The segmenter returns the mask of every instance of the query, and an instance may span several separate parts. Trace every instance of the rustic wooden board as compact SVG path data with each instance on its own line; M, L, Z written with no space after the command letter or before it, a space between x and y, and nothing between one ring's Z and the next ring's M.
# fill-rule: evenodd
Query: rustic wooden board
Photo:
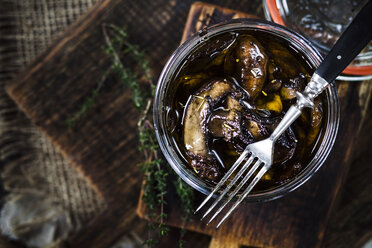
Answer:
M65 246L78 248L87 247L107 248L132 228L144 229L145 223L138 221L135 212L138 196L140 191L142 174L136 166L142 159L137 150L138 142L136 127L138 115L132 103L131 97L128 91L124 91L119 83L106 85L100 94L99 99L87 113L83 120L78 122L75 128L69 129L65 124L66 119L79 109L86 96L89 96L111 62L109 57L103 52L102 47L105 43L102 33L102 23L114 23L118 25L123 25L122 16L126 14L126 7L122 0L106 0L99 2L83 17L69 28L17 78L7 86L7 90L20 107L29 117L50 139L78 170L82 172L91 185L107 202L107 208L90 223L69 238Z
M135 164L141 161L137 148L136 123L138 116L132 105L129 93L121 89L121 85L113 83L105 86L93 107L84 115L84 121L78 122L74 129L68 129L65 124L66 119L77 110L84 100L97 85L97 80L101 78L110 61L101 48L104 43L102 32L102 23L125 24L122 17L128 14L128 1L112 0L102 0L86 15L73 25L61 36L18 77L7 85L7 91L19 106L86 178L107 203L108 208L98 215L91 223L69 238L66 247L108 247L125 232L144 229L144 222L138 222L135 213L140 188L141 174ZM300 189L284 198L273 202L252 204L241 207L233 217L217 232L196 221L189 224L186 228L214 236L213 244L235 245L240 244L273 247L312 247L319 246L328 218L349 163L352 147L362 115L361 107L367 99L359 97L368 87L366 83L353 84L339 83L340 100L343 114L337 144L328 161L314 178ZM179 226L181 222L173 191L169 195L169 224ZM154 71L159 71L166 60L166 56L153 60ZM199 4L193 7L203 12L203 6ZM216 13L224 13L224 10L216 9Z

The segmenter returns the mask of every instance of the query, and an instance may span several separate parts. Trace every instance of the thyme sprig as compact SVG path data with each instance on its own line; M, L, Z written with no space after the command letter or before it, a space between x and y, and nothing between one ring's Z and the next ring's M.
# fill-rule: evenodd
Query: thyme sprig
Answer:
M65 121L66 127L70 128L74 127L77 121L80 120L93 105L100 92L101 88L103 87L106 81L108 76L111 72L111 68L107 70L101 78L97 85L95 89L93 89L87 97L85 97L83 102L79 109L68 118Z
M160 237L166 235L170 229L164 223L167 216L164 211L165 199L165 195L167 194L166 185L168 174L164 169L164 160L158 157L158 151L159 147L156 140L154 129L151 119L152 101L155 88L153 82L150 68L144 52L139 50L138 46L131 44L127 39L127 34L124 29L113 25L103 25L103 33L106 43L104 50L112 59L113 63L111 67L123 85L131 91L134 104L141 116L137 124L139 139L139 150L145 155L145 162L141 164L142 170L146 178L143 188L143 199L147 208L148 226L148 239L144 242L149 248L157 243L157 239L151 235L156 229ZM137 67L137 73L133 72L129 67L124 66L123 59L132 59ZM160 223L155 226L155 222ZM111 35L108 34L110 29Z
M139 51L138 46L134 45L127 41L127 34L124 28L120 28L114 25L107 25L105 23L102 27L103 33L106 43L104 47L106 54L112 57L113 63L111 69L118 75L120 82L122 82L123 86L128 87L132 93L132 98L137 110L141 113L145 110L149 100L152 100L155 86L153 82L148 60L147 60L143 51ZM138 67L139 74L132 71L132 68L125 67L122 61L124 57L127 59L129 58L134 60L134 62ZM112 30L112 36L109 36L108 29Z
M164 160L159 157L159 146L156 140L154 128L152 121L152 111L155 88L152 78L151 70L145 52L140 50L138 46L133 44L128 41L128 35L125 29L114 25L107 24L103 24L102 30L105 41L103 49L108 56L110 56L112 63L97 84L97 87L84 100L79 109L66 120L66 126L72 127L79 121L94 104L97 99L102 88L109 77L115 76L122 83L123 87L131 91L133 103L140 115L137 125L139 140L139 145L138 149L144 154L145 160L139 165L144 174L145 178L143 188L143 201L147 208L148 230L148 235L147 239L144 243L145 246L152 247L158 243L158 239L169 233L169 227L165 225L166 214L163 207L167 204L165 198L167 191L167 183L168 173L165 168L166 164ZM179 178L174 183L176 190L184 210L183 226L189 221L192 213L193 190ZM186 230L182 227L180 235L179 247L183 247Z

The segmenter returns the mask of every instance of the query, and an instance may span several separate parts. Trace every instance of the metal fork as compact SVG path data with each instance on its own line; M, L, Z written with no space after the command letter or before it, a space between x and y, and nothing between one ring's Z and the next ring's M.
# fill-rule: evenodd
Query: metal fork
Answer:
M246 184L253 175L257 173L234 204L223 217L216 227L218 228L251 191L264 174L270 169L273 159L273 155L274 143L283 132L300 116L302 108L307 107L313 107L313 99L321 93L324 89L328 87L330 82L333 82L336 78L346 67L372 39L372 14L372 0L370 0L357 15L332 48L326 57L316 70L303 93L296 92L297 101L295 105L291 106L283 118L269 138L249 145L246 148L237 160L217 185L197 209L195 213L199 211L210 199L221 188L237 169L244 159L248 158L236 175L220 194L203 216L202 219L206 217L218 204L222 200L227 193L228 195L227 200L221 205L208 222L208 224L214 219ZM234 190L228 194L228 193L241 177L242 178ZM248 172L244 175L248 168L250 168Z

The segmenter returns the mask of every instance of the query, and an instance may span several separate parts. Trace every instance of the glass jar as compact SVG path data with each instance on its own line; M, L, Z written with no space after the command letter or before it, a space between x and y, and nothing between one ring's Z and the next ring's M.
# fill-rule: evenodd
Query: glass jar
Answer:
M330 50L333 45L355 16L365 4L369 0L329 0L325 1L313 0L263 0L264 12L267 20L272 21L287 27L307 37L322 55L326 55ZM355 81L372 79L372 41L367 46L352 62L337 79L348 81Z
M170 102L174 93L174 79L188 56L196 49L203 45L212 38L223 33L246 30L250 30L256 32L264 32L285 40L305 57L305 59L314 69L318 66L322 60L320 55L314 47L303 37L277 24L262 20L242 19L238 19L227 23L219 24L196 33L180 46L170 57L162 72L158 81L154 102L154 124L157 137L160 147L166 159L176 173L188 184L195 189L205 194L209 194L214 186L197 176L196 174L184 160L175 140L171 135L172 129L170 122L171 105ZM324 117L325 127L320 134L320 141L316 144L314 155L302 171L292 180L278 187L258 192L253 192L247 197L246 201L262 201L275 199L297 188L310 178L320 167L324 162L328 155L332 147L335 140L339 121L339 107L336 87L332 83L326 90L324 94L326 99L324 109L326 113Z

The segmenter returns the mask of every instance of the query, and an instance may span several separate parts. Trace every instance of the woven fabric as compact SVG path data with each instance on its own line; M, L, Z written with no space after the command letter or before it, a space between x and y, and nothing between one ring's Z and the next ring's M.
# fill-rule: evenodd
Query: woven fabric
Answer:
M55 37L89 8L93 5L96 0L26 0L19 1L5 0L0 0L0 125L0 164L4 164L1 176L4 189L9 192L8 197L26 193L41 192L61 209L68 213L72 221L73 231L85 224L104 208L104 203L90 187L82 177L54 147L49 141L17 108L4 91L5 82L12 79L16 74L48 46Z

